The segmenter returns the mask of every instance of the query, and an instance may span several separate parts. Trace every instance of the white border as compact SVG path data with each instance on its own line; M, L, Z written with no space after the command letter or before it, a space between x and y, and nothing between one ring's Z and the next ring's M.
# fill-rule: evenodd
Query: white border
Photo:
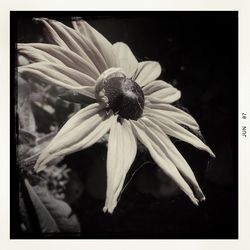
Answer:
M102 0L103 1L92 0L88 1L84 0L71 0L67 2L60 0L45 0L39 1L31 0L27 1L19 0L10 0L0 4L0 75L1 79L0 84L0 159L1 159L0 172L0 249L7 250L12 249L27 250L31 249L44 250L56 248L62 250L66 249L91 248L102 250L116 248L120 250L127 249L169 249L173 250L178 249L195 249L210 250L225 249L229 250L234 249L250 249L250 218L249 214L250 210L249 193L250 181L250 161L249 157L250 151L249 143L250 131L250 86L250 5L247 0L220 0L206 0L193 1L183 0L157 0L145 1L126 0L122 1L117 4L117 0L112 1ZM238 10L240 14L239 31L240 41L239 60L239 77L240 81L239 86L239 195L240 202L239 219L239 240L129 240L9 240L9 134L10 136L9 112L9 10L63 10L67 11L74 10L82 11L93 10ZM247 124L248 134L246 139L241 136L241 126ZM242 121L241 116L242 111L248 115L247 121Z

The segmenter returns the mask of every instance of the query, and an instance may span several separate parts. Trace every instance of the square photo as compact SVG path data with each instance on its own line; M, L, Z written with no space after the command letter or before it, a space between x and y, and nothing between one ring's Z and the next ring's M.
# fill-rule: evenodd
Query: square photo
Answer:
M12 119L11 142L10 191L11 196L10 213L10 238L15 239L238 239L238 71L238 11L159 11L109 12L71 11L67 12L43 11L12 11L10 15L11 77L11 111Z

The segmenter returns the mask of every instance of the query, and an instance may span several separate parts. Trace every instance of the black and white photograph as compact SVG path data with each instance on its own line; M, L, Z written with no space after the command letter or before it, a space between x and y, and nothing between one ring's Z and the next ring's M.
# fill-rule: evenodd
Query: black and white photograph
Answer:
M10 175L11 188L10 225L10 236L14 239L191 239L238 239L238 233L238 54L238 11L182 11L90 12L68 11L60 12L12 11L10 15L11 33L11 89L13 120L12 135L14 151Z

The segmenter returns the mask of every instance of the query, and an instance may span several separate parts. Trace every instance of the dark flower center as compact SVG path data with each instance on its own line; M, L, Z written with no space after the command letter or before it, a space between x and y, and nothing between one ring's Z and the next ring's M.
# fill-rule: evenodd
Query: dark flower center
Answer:
M108 99L109 108L113 110L114 113L118 113L121 118L136 120L141 117L143 112L144 106L144 95L142 90L140 86L134 81L125 77L119 76L117 77L113 77L107 80L104 85L105 95Z

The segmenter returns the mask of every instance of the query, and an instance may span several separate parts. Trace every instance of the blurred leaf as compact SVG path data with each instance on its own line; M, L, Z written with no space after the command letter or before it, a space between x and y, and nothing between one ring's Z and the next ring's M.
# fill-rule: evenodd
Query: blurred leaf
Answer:
M29 144L30 146L34 146L36 143L36 137L32 134L22 129L20 129L19 132L19 143L22 144Z
M53 132L47 135L43 135L36 138L32 138L33 135L25 131L25 133L19 132L19 144L17 147L18 151L18 159L20 160L19 164L22 170L27 171L32 171L30 172L33 176L33 166L35 165L36 161L38 158L41 151L47 146L54 136L55 136L56 132ZM61 160L63 158L61 158L57 160ZM21 137L20 135L21 133L22 135ZM22 131L24 130L19 130Z
M55 199L49 192L47 188L37 185L32 187L26 178L25 184L34 207L40 224L41 230L44 233L64 232L68 232L75 233L80 232L80 225L76 216L72 213L72 209L70 208L68 204L63 201Z
M46 112L50 114L51 115L53 115L55 113L55 109L50 105L38 102L34 102L34 106L35 105L42 109Z
M71 103L76 103L85 104L85 105L93 103L94 101L93 99L86 96L82 95L75 91L71 91L67 90L60 94L59 95L60 98L66 101L73 102Z
M21 194L19 196L19 208L21 219L21 223L22 223L26 226L21 228L23 229L21 230L31 232L32 227L31 225L29 216L26 208L25 203Z
M22 161L29 157L31 154L32 156L33 151L31 147L29 146L31 145L25 144L21 144L17 146L18 159ZM22 165L21 163L20 165Z
M36 212L40 225L42 232L44 233L59 232L59 229L55 221L50 213L37 194L33 188L29 183L27 179L25 180L25 184L32 202Z
M25 81L20 77L18 77L18 115L20 127L30 132L35 132L36 130L36 125L35 120L31 106L30 97L30 88L26 81Z

